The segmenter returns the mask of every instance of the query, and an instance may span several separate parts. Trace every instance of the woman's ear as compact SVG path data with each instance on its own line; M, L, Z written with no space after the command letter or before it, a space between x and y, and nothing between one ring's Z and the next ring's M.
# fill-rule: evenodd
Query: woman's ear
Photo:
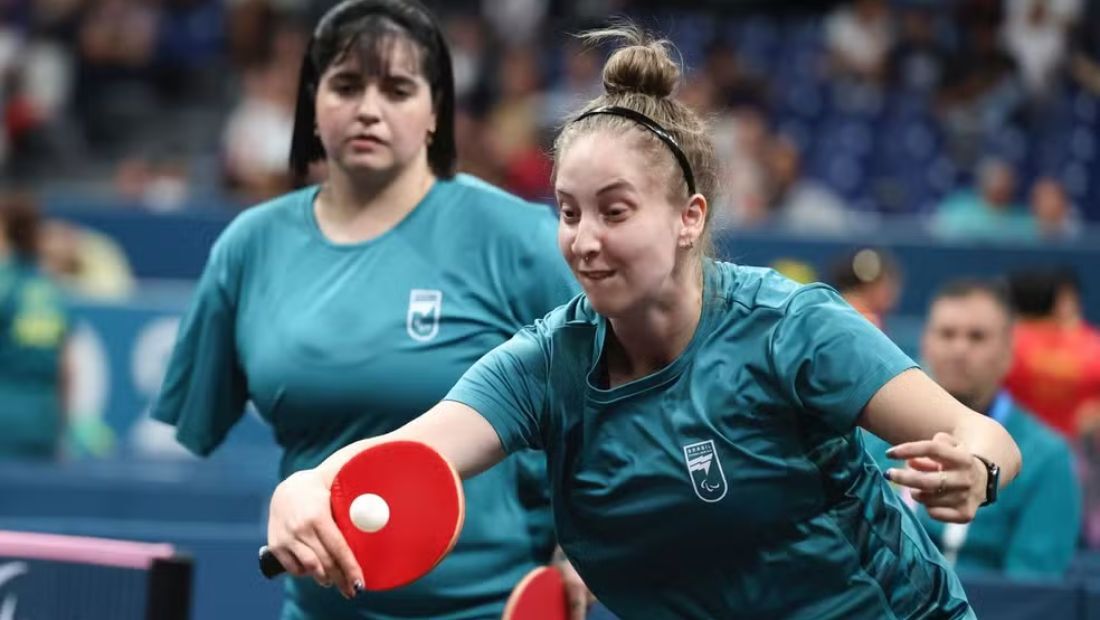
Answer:
M696 193L690 198L681 215L683 229L681 235L681 244L685 247L693 247L698 239L702 237L706 224L709 206L706 199L702 194Z

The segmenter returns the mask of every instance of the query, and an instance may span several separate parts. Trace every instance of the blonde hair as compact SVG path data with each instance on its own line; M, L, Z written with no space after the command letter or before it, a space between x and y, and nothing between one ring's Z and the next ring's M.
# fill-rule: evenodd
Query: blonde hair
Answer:
M589 102L570 119L556 138L553 149L555 162L575 139L582 135L598 131L637 132L646 145L651 156L662 162L667 169L669 197L678 201L688 194L688 171L682 170L671 147L665 144L653 133L629 118L612 114L597 114L585 117L585 113L607 106L623 107L640 113L655 122L670 135L685 155L695 182L696 191L712 201L717 199L717 158L705 124L694 111L671 97L680 79L681 69L671 56L675 49L669 41L652 36L630 22L621 22L611 27L582 33L578 37L590 45L611 42L619 44L605 64L602 76L605 93ZM705 231L701 246L707 250L711 247ZM713 212L712 202L707 214L708 226Z

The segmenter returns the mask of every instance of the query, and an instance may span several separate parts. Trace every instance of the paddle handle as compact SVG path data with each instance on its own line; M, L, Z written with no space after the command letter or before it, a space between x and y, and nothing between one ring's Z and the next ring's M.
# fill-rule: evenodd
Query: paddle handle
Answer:
M271 579L285 572L285 568L271 551L265 546L260 547L259 554L259 565L260 571L266 578Z

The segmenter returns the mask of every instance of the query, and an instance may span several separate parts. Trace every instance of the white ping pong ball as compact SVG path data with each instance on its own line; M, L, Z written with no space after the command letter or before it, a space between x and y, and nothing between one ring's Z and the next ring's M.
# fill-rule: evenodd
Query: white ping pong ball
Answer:
M349 514L351 521L357 529L367 533L373 533L379 531L387 524L390 517L390 508L383 498L374 494L368 493L356 497L350 505Z

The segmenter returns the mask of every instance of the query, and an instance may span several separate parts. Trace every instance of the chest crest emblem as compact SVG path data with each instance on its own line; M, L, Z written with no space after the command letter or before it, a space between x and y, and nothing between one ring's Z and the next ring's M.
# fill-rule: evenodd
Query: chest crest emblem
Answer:
M705 502L716 502L722 499L727 494L727 482L713 440L704 441L683 446L686 465L693 488L697 496Z
M413 339L420 342L426 342L435 338L438 333L443 294L440 290L418 289L411 289L406 325L408 335Z

